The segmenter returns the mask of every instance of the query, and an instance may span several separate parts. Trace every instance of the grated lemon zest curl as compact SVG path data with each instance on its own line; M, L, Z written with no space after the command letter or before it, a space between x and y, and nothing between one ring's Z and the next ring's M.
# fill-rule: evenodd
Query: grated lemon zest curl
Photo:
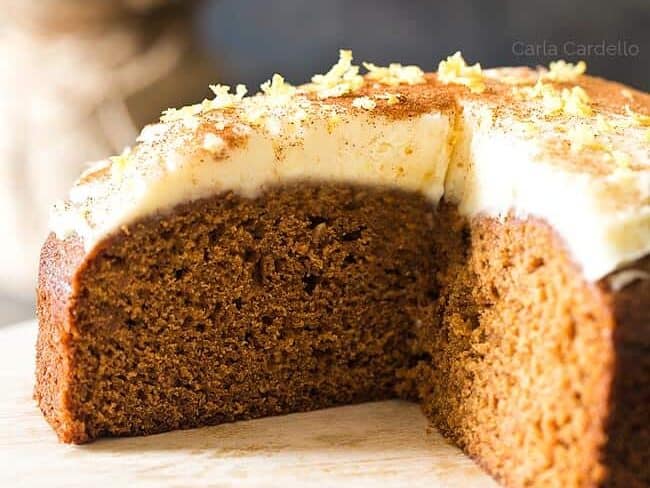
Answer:
M569 63L563 60L558 60L550 63L549 66L549 70L541 76L541 79L558 82L566 82L573 81L586 72L587 66L584 61L579 61L577 64Z
M388 67L383 67L364 61L363 65L368 71L366 77L369 79L385 85L394 86L405 84L411 85L420 84L425 82L424 71L419 67L415 65L403 65L399 63L390 63Z
M319 99L323 99L333 97L337 97L356 92L364 83L363 77L359 73L359 66L352 64L353 57L351 50L340 49L339 54L339 60L327 73L314 75L311 80L313 85L306 89L314 91Z
M451 83L463 85L468 87L472 93L482 93L485 89L485 85L482 71L480 63L475 63L474 65L468 66L459 50L454 55L447 57L447 59L440 62L438 68L438 78L442 83L447 84Z
M355 98L352 104L353 107L367 110L373 110L376 106L376 102L369 97L365 96Z

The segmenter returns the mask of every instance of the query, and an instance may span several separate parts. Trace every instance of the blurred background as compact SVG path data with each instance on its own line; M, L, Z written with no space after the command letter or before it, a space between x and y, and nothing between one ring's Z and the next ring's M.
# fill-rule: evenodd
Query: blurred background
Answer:
M246 83L251 91L277 71L294 83L306 82L313 73L326 71L336 60L339 47L352 48L357 62L367 60L380 64L396 61L434 70L439 60L460 49L469 63L480 61L483 66L547 64L552 59L587 60L589 73L621 81L648 92L650 88L650 0L459 0L453 1L391 0L0 0L0 324L31 318L34 314L33 299L39 247L46 235L48 208L54 200L62 197L87 162L121 152L122 147L132 144L141 126L156 119L163 109L197 101L208 95L207 83Z

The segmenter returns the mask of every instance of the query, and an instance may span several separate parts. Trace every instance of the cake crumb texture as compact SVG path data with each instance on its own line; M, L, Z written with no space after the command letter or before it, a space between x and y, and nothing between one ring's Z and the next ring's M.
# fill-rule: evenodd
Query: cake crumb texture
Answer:
M139 435L365 401L398 397L419 401L429 421L506 486L647 486L650 481L648 442L650 355L649 280L638 279L614 292L605 281L586 282L556 233L540 219L463 217L451 202L435 207L424 196L388 188L304 182L272 188L254 199L230 192L177 206L173 210L146 217L118 231L86 254L78 236L60 240L52 234L43 248L38 300L39 323L36 397L44 414L63 442L84 443L103 436ZM628 265L644 274L650 271L650 257Z

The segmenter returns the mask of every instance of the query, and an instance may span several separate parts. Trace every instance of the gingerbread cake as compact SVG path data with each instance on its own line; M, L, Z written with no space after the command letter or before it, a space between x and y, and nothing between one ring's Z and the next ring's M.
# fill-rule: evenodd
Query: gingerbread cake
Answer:
M649 486L650 469L650 95L584 74L585 64L552 63L549 69L509 68L488 69L467 65L459 53L442 61L435 74L395 63L383 68L366 62L364 76L348 51L341 51L339 62L304 86L293 87L277 74L251 97L243 87L212 86L215 97L193 106L165 111L159 123L145 127L134 148L90 167L52 213L51 233L42 251L38 289L37 401L45 417L63 442L84 443L100 437L138 435L394 397L418 401L431 423L506 486Z

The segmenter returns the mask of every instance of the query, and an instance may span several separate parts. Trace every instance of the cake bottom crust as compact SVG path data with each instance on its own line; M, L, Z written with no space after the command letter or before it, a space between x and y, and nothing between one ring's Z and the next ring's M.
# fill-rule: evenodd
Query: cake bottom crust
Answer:
M506 485L645 486L650 481L648 439L650 364L650 285L641 279L614 293L606 283L586 283L553 230L537 219L461 218L451 204L435 208L421 196L383 188L300 184L270 190L253 200L229 193L179 206L171 212L144 219L116 233L87 255L78 240L49 238L42 252L38 302L39 323L36 396L42 411L64 442L83 443L102 436L139 435L364 401L397 397L419 401L431 423ZM630 266L650 272L650 257Z

